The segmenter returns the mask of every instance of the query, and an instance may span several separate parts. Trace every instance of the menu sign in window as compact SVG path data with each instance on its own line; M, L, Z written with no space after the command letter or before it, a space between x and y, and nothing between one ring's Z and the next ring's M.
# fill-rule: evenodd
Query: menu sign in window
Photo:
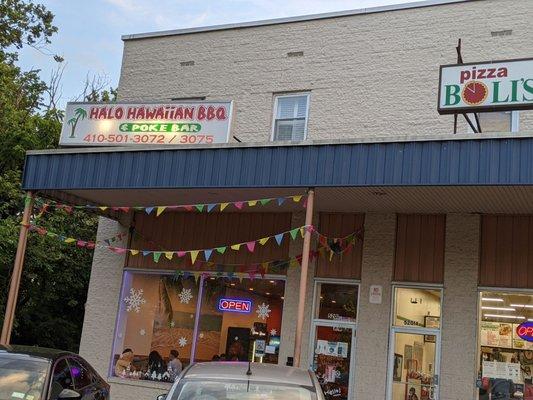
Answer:
M485 378L491 378L500 379L511 380L515 383L522 383L521 376L521 371L519 363L509 363L493 361L483 361L482 369L482 376Z
M513 328L512 324L507 323L481 322L480 341L482 346L512 348L513 342Z

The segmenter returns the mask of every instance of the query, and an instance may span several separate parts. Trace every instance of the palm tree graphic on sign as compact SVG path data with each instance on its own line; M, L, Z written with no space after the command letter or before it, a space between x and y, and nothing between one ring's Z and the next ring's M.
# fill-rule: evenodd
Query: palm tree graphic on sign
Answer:
M82 120L87 117L87 112L82 108L78 108L74 110L74 115L76 116L72 118L67 121L68 124L71 125L71 133L69 137L70 138L75 138L75 130L78 122L81 117Z

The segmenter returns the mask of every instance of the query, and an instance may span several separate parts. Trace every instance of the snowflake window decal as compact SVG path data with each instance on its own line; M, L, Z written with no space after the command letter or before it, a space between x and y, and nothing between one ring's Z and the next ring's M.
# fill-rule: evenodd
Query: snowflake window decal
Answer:
M191 289L186 289L184 287L178 295L181 304L189 304L190 300L193 298L192 291Z
M178 343L180 347L185 347L187 344L187 339L183 336L179 338Z
M268 304L265 304L263 301L263 303L257 306L257 310L256 311L260 319L265 320L268 318L271 311Z
M140 312L140 308L144 303L145 305L146 301L143 296L143 289L139 289L137 290L133 288L131 288L129 292L129 296L125 297L124 301L127 305L126 311L129 312L134 311L138 314Z

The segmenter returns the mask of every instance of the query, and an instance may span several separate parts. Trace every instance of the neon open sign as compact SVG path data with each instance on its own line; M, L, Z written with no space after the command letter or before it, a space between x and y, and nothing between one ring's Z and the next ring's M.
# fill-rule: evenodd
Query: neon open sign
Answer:
M231 312L246 313L250 313L252 309L252 301L243 299L233 298L220 298L218 304L218 310L222 312Z
M516 332L521 339L531 342L533 342L533 321L526 321L521 324L516 328Z

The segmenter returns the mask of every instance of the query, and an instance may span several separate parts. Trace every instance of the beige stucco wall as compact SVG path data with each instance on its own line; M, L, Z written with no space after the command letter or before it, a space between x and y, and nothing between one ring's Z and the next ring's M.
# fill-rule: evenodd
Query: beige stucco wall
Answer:
M235 118L232 133L243 141L270 141L272 125L273 93L289 91L311 91L308 135L310 139L322 139L453 133L453 116L440 116L436 112L439 65L455 63L457 39L462 38L464 62L530 57L533 53L533 32L531 28L532 0L483 0L469 2L267 26L161 37L126 41L119 87L120 100L165 100L195 96L205 96L209 99L229 99L235 101ZM520 131L533 131L533 112L521 112ZM510 36L492 36L491 31L513 30ZM287 52L304 51L304 57L288 57ZM460 118L460 132L467 132L466 122ZM195 66L179 66L183 61L195 61Z
M446 222L446 241L443 306L442 311L442 349L441 372L441 400L461 400L473 398L475 387L478 326L478 303L477 290L479 259L480 227L480 217L475 215L448 214Z
M395 214L378 214L370 213L365 215L365 235L364 239L362 273L361 279L359 307L357 322L356 345L355 396L357 400L385 399L386 387L388 347L391 301L391 282L393 261L395 248L396 220ZM383 289L382 304L369 304L369 290L371 285L381 285Z

